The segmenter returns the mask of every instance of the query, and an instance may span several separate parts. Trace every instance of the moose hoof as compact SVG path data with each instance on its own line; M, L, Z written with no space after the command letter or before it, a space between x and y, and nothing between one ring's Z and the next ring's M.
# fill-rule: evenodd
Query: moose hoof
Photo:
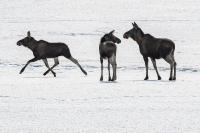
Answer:
M86 71L82 72L86 75L87 75L87 72Z
M103 77L102 78L101 76L100 81L103 81Z
M147 78L146 76L144 80L148 80L148 76Z
M161 77L159 75L158 80L161 80Z
M116 79L116 77L114 77L110 80L113 81L117 80Z
M110 77L108 80L108 81L112 81Z
M46 76L47 72L46 72L42 75Z
M170 81L174 79L170 78L169 78Z
M176 80L176 78L173 78L173 80Z
M22 74L24 70L25 69L22 69L19 74Z

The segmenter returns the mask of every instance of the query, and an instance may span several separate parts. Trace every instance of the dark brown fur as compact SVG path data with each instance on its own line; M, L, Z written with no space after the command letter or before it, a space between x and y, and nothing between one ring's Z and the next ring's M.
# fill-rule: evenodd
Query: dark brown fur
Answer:
M24 66L20 72L20 74L23 72L29 63L34 62L41 59L43 60L45 64L48 69L44 74L45 75L50 71L52 72L55 77L56 77L56 74L52 69L59 64L58 57L59 56L63 56L75 63L75 64L79 66L79 67L85 75L87 75L86 71L81 67L77 60L72 57L69 49L67 45L63 43L50 43L46 41L43 40L37 41L32 37L30 36L30 32L27 32L28 36L23 39L18 41L17 44L17 45L21 46L22 45L29 48L33 53L34 57L33 59L29 60L25 66ZM47 58L54 58L55 62L54 66L50 68L47 61Z
M148 78L148 57L150 57L152 61L154 67L156 71L158 78L159 81L161 78L157 70L156 63L155 59L159 59L162 58L167 62L169 63L171 67L170 76L169 80L176 80L176 65L177 65L174 59L174 56L175 46L174 42L168 39L164 39L156 38L152 36L149 34L144 34L142 30L138 27L138 26L134 21L133 27L132 29L125 33L124 33L123 37L127 39L130 37L139 44L140 52L143 56L145 62L146 70L146 75L145 80L149 79ZM174 69L174 75L172 78L173 67Z

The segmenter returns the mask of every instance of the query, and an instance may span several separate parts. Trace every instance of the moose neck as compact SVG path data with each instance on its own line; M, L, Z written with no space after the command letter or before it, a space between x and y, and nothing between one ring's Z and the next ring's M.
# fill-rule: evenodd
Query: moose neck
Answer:
M106 42L106 40L103 36L100 41L100 43Z
M139 28L138 31L139 32L135 34L135 38L134 36L136 42L140 45L142 41L142 39L144 35L143 31Z
M28 44L28 48L33 51L35 49L37 42L38 41L34 40L32 41Z

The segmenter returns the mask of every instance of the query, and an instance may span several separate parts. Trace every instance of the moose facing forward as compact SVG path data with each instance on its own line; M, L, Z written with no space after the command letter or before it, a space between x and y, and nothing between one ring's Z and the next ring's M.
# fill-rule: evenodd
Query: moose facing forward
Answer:
M29 48L33 52L34 58L28 61L26 65L24 66L20 72L20 74L23 72L28 65L29 64L32 62L34 62L41 59L43 60L45 64L48 69L44 74L45 75L51 71L55 78L56 76L56 74L52 69L58 65L59 64L58 57L59 56L63 56L70 60L74 63L79 66L79 67L86 76L87 74L87 73L80 65L77 60L72 57L69 49L67 45L63 43L50 43L43 40L37 41L32 37L30 36L30 32L28 31L27 35L28 36L23 39L18 41L17 44L17 45L21 46L22 45ZM47 61L47 58L54 58L55 64L50 68Z
M116 57L117 45L116 47L115 43L121 43L121 40L113 35L114 31L114 30L109 33L110 34L106 34L100 39L99 50L100 55L101 69L101 74L100 81L104 80L103 79L103 59L107 59L108 61L108 75L109 73L108 81L115 81L116 79L116 68L117 66L116 61ZM111 80L110 73L110 64L112 65L113 71L113 76Z
M138 27L138 26L134 21L133 27L132 29L125 33L124 33L123 37L127 39L130 37L131 38L135 41L136 41L139 46L140 52L142 55L145 62L146 72L146 76L144 80L146 80L149 78L148 75L148 57L150 57L158 77L158 80L161 80L161 78L157 70L156 64L156 60L154 59L158 59L162 58L167 62L170 64L170 68L171 68L170 72L170 76L169 80L176 80L176 65L177 65L174 58L175 45L174 42L168 39L164 39L156 38L152 36L149 34L144 34L142 30ZM173 67L174 69L174 76L172 76L173 72Z

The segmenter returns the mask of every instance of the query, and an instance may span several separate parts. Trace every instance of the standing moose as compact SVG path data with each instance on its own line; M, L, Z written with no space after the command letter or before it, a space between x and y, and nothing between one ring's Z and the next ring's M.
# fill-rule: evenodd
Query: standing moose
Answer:
M106 34L100 39L99 50L100 55L101 69L101 74L100 81L104 80L103 79L103 59L107 59L108 61L108 72L109 74L108 81L112 81L116 80L116 68L117 66L116 61L116 57L117 45L116 47L115 43L121 43L121 40L113 35L114 31L114 30L109 33L110 34ZM113 71L113 76L111 80L110 73L110 64L112 65Z
M27 62L27 63L22 69L20 72L20 74L24 71L28 64L29 64L32 62L34 62L41 59L43 60L45 64L48 69L44 74L44 76L51 71L55 78L56 76L56 74L52 69L58 65L59 64L58 57L59 56L63 56L70 60L74 63L79 66L79 67L86 76L87 74L87 73L80 65L77 60L72 57L69 49L67 45L63 43L50 43L43 40L37 41L32 37L30 35L30 31L28 31L27 35L28 36L23 39L18 41L17 44L17 45L21 46L22 45L29 48L31 51L32 49L33 54L35 57ZM54 58L55 64L50 68L47 61L47 58Z
M150 57L157 74L158 78L158 80L161 80L161 78L157 70L156 63L155 59L159 59L162 58L171 65L169 66L171 67L169 80L176 80L176 65L177 65L174 58L175 45L174 42L168 39L164 39L156 38L152 36L149 34L144 34L142 30L138 27L138 26L134 21L133 27L132 29L125 33L124 33L123 37L127 39L130 37L135 41L136 41L139 46L140 50L140 52L142 55L145 62L146 70L146 76L144 80L146 80L149 78L148 75L148 57ZM173 69L174 67L174 75L172 78Z

